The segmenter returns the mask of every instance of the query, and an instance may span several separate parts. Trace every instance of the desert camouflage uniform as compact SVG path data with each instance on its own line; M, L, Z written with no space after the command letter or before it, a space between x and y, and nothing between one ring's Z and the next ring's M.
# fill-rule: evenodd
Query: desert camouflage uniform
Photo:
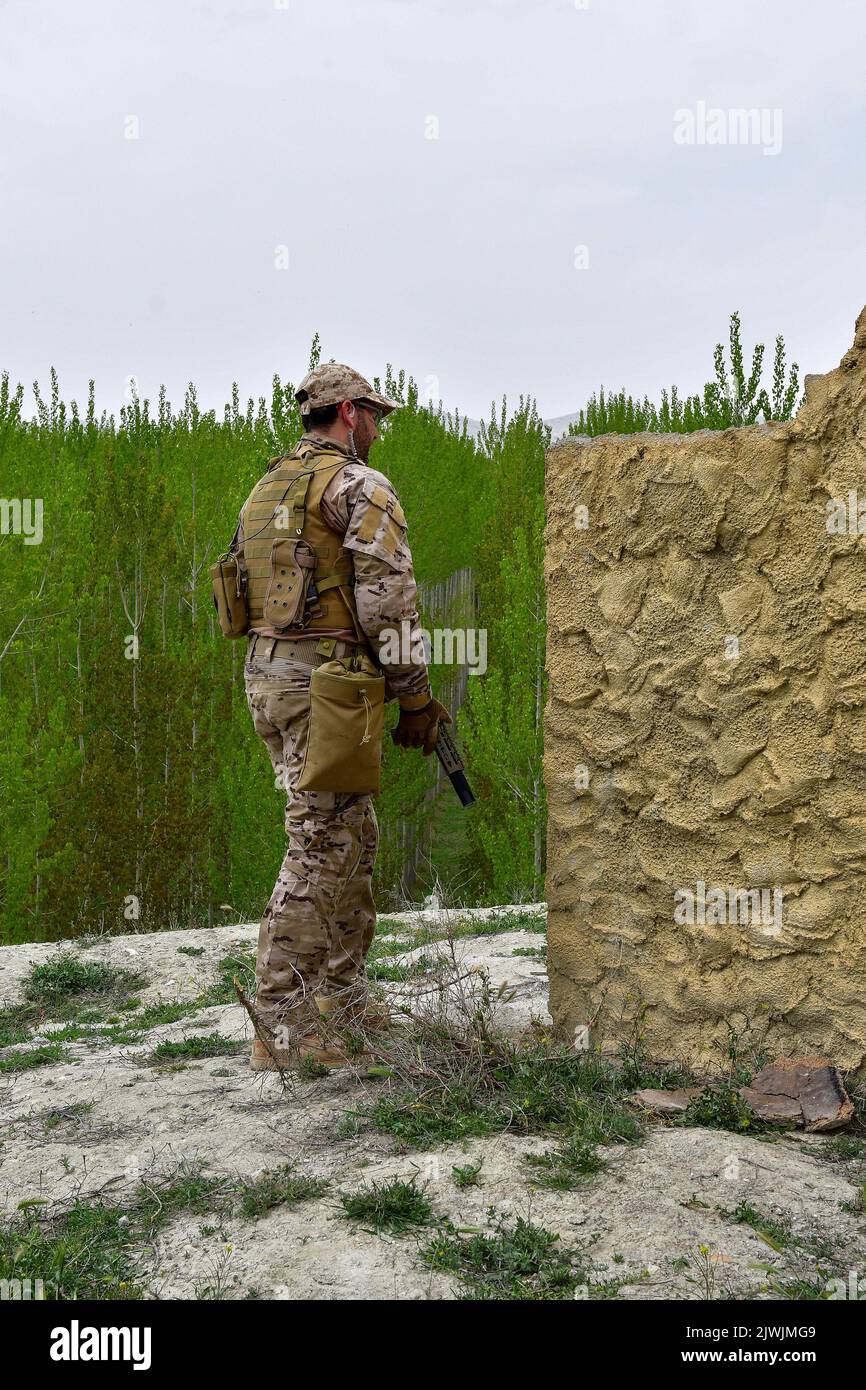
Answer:
M320 632L292 650L292 660L281 654L268 658L274 632L264 628L265 635L251 636L245 673L247 697L256 730L266 744L275 772L288 793L285 822L289 846L260 927L257 968L257 1005L274 1023L287 1022L303 1031L319 1018L313 995L340 995L340 1002L361 999L365 993L364 961L373 939L376 918L371 883L378 844L378 829L372 796L302 791L297 787L309 730L311 672L328 657L314 655ZM395 549L384 544L386 519L369 541L358 539L375 485L397 499L389 480L345 451L347 464L329 483L321 503L321 516L352 553L358 619L386 676L386 698L421 695L430 688L418 615L411 553L404 533ZM402 623L409 638L408 663L391 662L384 629L400 632ZM337 639L334 657L356 650L350 641ZM304 440L326 442L313 431ZM242 555L243 535L239 534L236 547ZM328 438L328 449L341 447Z

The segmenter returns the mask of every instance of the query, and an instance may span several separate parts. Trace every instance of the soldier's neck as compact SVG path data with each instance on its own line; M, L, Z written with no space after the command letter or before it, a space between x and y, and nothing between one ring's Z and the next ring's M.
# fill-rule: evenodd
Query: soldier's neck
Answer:
M312 429L305 432L301 439L319 444L323 444L340 451L350 458L354 458L355 454L350 450L347 437L342 438L335 434L331 434L321 429Z

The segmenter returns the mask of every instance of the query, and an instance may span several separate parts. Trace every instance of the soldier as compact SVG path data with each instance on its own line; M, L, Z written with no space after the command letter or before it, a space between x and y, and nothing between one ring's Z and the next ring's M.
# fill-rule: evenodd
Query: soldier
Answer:
M275 1070L306 1057L330 1067L349 1061L338 1040L322 1037L321 1015L370 1027L386 1022L369 1003L364 963L374 935L376 921L371 881L378 843L377 820L370 795L301 791L297 785L309 731L311 671L323 662L366 650L386 676L386 699L398 699L401 713L392 737L397 746L434 751L440 720L451 723L449 712L432 696L416 606L416 588L404 514L390 481L366 463L381 418L399 407L348 366L332 363L311 370L296 393L306 431L290 455L273 460L243 506L233 548L246 579L250 629L245 674L247 698L256 731L266 744L275 771L287 793L286 824L288 849L260 926L257 962L257 1007L267 1039L255 1038L251 1063L253 1070ZM284 629L267 625L264 612L274 541L287 533L279 528L281 505L299 472L308 475L301 535L317 558L302 624ZM401 663L394 662L393 632L409 635L409 650L399 650Z

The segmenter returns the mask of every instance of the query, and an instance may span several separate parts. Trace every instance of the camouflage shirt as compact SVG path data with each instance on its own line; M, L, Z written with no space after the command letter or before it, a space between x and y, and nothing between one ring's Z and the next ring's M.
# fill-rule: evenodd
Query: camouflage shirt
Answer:
M386 677L388 698L422 694L430 688L417 604L417 591L402 509L392 484L383 474L365 464L332 439L309 430L299 442L323 443L346 454L346 466L331 479L322 495L321 514L325 524L341 538L343 546L351 552L355 579L354 595L361 626ZM242 562L243 532L240 523L234 547ZM352 640L353 632L329 634ZM267 636L281 636L274 629L261 630Z

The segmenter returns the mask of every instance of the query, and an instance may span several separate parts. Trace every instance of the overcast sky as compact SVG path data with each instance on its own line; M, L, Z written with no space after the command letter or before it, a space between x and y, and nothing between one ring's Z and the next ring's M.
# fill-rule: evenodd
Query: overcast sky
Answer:
M665 383L696 390L712 372L712 349L738 307L748 342L782 333L805 373L832 368L852 341L854 319L866 300L866 80L866 7L861 0L724 0L301 0L0 0L0 244L0 367L27 383L58 367L63 394L81 396L94 376L100 405L116 410L131 375L148 396L164 381L175 400L191 378L205 406L221 406L236 379L243 395L267 393L273 372L297 382L306 368L312 334L320 331L325 356L348 362L368 375L401 365L450 408L486 416L493 398L532 393L546 417L576 410L599 382L655 396ZM714 109L764 111L764 133L746 142L703 144ZM681 111L695 115L690 138Z

